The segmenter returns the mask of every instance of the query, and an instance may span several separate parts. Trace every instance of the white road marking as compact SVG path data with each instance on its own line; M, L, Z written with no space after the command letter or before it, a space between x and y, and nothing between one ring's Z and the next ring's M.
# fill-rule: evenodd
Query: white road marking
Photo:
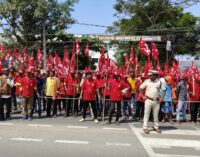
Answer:
M112 130L123 131L127 131L127 128L114 128L108 127L104 127L103 130Z
M170 149L172 147L170 146L158 145L149 145L153 148L161 148Z
M25 138L11 138L12 141L19 141L32 142L42 142L43 140L44 139L39 139Z
M200 151L200 147L195 147L195 150Z
M2 138L3 137L0 137L0 141Z
M106 146L124 146L127 147L132 145L128 143L127 143L106 143Z
M161 130L162 132L162 134L169 135L180 135L195 136L200 136L200 132L199 131L189 130L183 130L185 131L181 130ZM141 128L134 128L135 132L137 129L137 131L142 133L143 134L144 134ZM151 131L150 129L150 134L159 134L154 131Z
M194 146L196 147L200 147L200 141L196 140L183 140L175 139L177 140L171 139L165 139L149 138L145 138L145 143L151 145L153 143L159 143L160 146L168 146L183 147L190 147Z
M0 125L11 126L15 124L12 123L0 123Z
M28 124L28 126L33 127L49 127L47 128L54 127L52 125L48 125L36 124Z
M85 126L67 126L67 128L72 129L87 129L89 127Z
M59 143L72 144L89 144L89 141L81 141L67 140L55 140L54 143Z
M157 154L154 152L152 147L155 147L156 143L157 144L156 148L160 147L164 147L167 148L171 146L187 147L191 147L193 145L196 146L191 148L198 148L200 143L200 141L190 140L178 140L160 139L149 138L145 138L141 135L142 133L142 128L139 129L134 127L133 125L129 124L130 127L133 132L139 140L150 157L200 157L198 156L186 155L168 154ZM185 132L187 132L186 130ZM152 133L151 131L150 133ZM191 144L192 142L192 145Z

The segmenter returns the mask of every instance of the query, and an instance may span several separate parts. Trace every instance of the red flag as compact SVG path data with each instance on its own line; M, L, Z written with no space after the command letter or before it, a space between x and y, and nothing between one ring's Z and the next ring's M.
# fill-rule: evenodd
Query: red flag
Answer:
M63 64L64 66L69 68L70 64L70 61L68 52L67 48L64 49L64 53Z
M140 76L140 64L138 60L138 56L136 54L135 62L135 66L136 76Z
M128 55L126 55L125 58L125 67L128 68L130 63L130 61Z
M28 69L28 71L34 72L35 70L35 64L34 57L32 55L29 60Z
M47 64L46 62L47 69L48 71L52 70L53 58L51 54L48 55Z
M134 48L132 44L130 54L130 63L133 64L135 63L135 59Z
M38 61L42 61L43 57L43 55L40 49L38 47L37 54L37 59Z
M169 71L168 63L166 62L164 66L164 72L166 75Z
M19 54L18 53L15 47L12 55L13 57L13 59L17 59Z
M120 68L118 66L117 64L114 60L110 59L109 58L110 62L110 66L113 71L114 71Z
M88 57L89 57L89 43L87 43L85 51L85 56Z
M9 48L7 52L4 56L3 59L7 61L8 61L11 55L11 49Z
M141 38L140 39L138 46L138 50L145 55L148 56L150 55L150 48L149 50L148 46L145 41Z
M0 53L4 52L4 47L2 43L0 43Z
M80 53L80 45L78 39L76 37L75 42L75 51L76 55L79 55Z
M98 65L99 71L102 71L103 70L103 66L105 63L105 58L104 49L102 46L101 54L98 61Z
M159 52L157 48L157 47L154 42L151 42L152 58L157 61L158 61Z
M70 70L71 70L75 71L77 67L77 65L76 56L74 52L72 55L71 61Z

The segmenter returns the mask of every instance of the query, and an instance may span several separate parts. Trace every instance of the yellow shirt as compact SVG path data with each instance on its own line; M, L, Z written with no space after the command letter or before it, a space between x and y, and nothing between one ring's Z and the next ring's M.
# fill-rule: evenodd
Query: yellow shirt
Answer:
M56 95L57 87L56 89L57 83L57 82L55 78L53 77L48 77L46 83L46 96L50 96L55 97Z
M129 77L127 80L131 87L131 93L136 93L136 80L138 79Z

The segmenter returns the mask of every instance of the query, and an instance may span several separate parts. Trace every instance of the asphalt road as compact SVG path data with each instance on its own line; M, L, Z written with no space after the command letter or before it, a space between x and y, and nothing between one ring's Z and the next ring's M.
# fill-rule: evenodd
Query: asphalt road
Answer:
M20 115L16 115L11 121L0 122L0 157L64 157L68 156L73 157L131 157L135 156L138 157L183 157L187 156L194 157L200 156L200 125L193 126L191 123L185 123L181 125L165 123L166 124L161 124L162 134L158 134L151 130L150 135L146 135L141 131L142 123L131 121L125 121L119 125L112 124L108 126L103 125L102 122L96 124L88 116L88 120L82 123L78 121L80 117L75 118L71 117L67 118L60 117L54 118L35 119L32 121L26 121L22 120Z

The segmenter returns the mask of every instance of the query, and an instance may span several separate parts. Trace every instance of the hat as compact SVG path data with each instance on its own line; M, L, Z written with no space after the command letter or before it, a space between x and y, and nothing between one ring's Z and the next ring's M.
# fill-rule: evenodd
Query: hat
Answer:
M188 77L189 76L185 73L183 73L181 77L181 79L187 79Z
M154 75L158 75L158 72L155 70L149 70L148 72L148 76Z
M166 77L165 75L165 80L167 84L170 84L172 80L172 77L168 75Z

